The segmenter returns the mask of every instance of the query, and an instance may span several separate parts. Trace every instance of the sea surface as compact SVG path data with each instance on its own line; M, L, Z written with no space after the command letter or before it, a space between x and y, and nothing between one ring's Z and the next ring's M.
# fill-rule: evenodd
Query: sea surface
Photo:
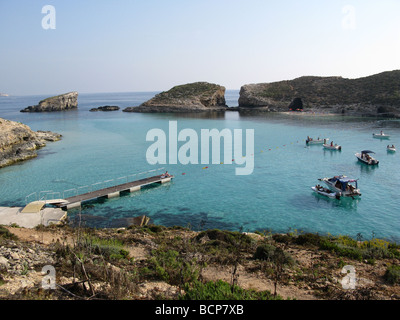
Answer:
M241 115L235 111L212 115L192 114L150 114L115 112L89 112L90 108L114 104L120 107L136 106L154 96L157 92L119 93L79 94L79 110L57 113L19 113L22 109L52 95L0 97L0 117L29 125L34 130L47 130L62 133L62 141L50 143L38 152L38 158L0 169L0 206L22 206L31 201L45 197L49 199L70 196L168 171L176 177L171 183L159 185L117 198L86 203L82 209L69 212L71 224L81 217L84 224L90 227L119 227L129 225L129 218L147 214L153 223L168 226L178 225L195 229L221 228L229 230L284 232L291 231L356 236L361 234L365 239L377 237L400 242L400 186L399 153L387 153L386 144L400 145L400 121L392 119L376 119L325 115L283 114ZM235 168L240 167L232 156L232 162L220 164L182 164L150 165L146 158L147 149L153 142L145 141L148 130L159 128L168 133L169 121L177 121L178 131L186 128L195 129L200 138L201 129L243 129L243 143L245 139L245 129L253 129L255 134L254 153L246 155L243 145L243 154L254 159L254 172L250 175L235 175ZM342 174L357 179L362 195L360 199L329 199L313 193L311 187L319 183L318 179ZM305 146L306 136L327 138L342 146L342 152L325 150L320 146ZM372 167L358 162L354 154L366 149L373 150L380 166ZM226 99L229 106L237 106L238 90L227 91ZM390 140L373 139L371 134L382 130L392 136ZM179 141L178 148L185 143Z

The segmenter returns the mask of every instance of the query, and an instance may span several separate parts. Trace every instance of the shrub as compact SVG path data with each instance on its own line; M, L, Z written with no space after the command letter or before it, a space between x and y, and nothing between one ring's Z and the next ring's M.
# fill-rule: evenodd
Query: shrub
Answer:
M310 245L319 246L321 241L321 237L317 234L307 233L298 236L295 238L294 239L294 243L298 244L299 245Z
M84 243L82 244L87 250L91 251L96 254L102 255L107 259L115 260L124 259L128 258L129 252L125 250L123 245L120 241L113 239L102 239L95 237L86 235L84 239Z
M389 284L393 284L400 283L400 266L396 265L393 265L388 267L385 273L384 278Z
M7 229L1 226L0 227L0 239L4 238L2 239L17 240L18 238L18 237L12 233Z
M274 241L278 242L279 243L289 244L292 240L292 237L286 234L274 234L272 237Z
M258 292L254 290L246 290L236 285L232 286L226 282L219 280L215 282L211 281L204 284L200 282L196 281L193 286L185 285L185 294L179 297L180 300L279 300L283 299L279 296L275 297L268 291Z
M186 261L180 256L179 252L172 250L167 250L159 249L153 251L153 256L150 260L150 268L153 272L153 276L154 276L172 285L182 285L185 283L190 283L198 279L201 266L196 263L198 262L194 259L190 261Z
M201 238L207 237L211 240L216 240L224 242L231 245L235 246L238 244L251 244L253 241L253 239L247 235L239 232L224 231L216 229L212 229L212 230L203 231L198 234L195 238L198 242Z
M263 245L258 246L254 255L254 259L263 260L272 261L274 253L275 253L276 247L272 245L267 244L263 244Z

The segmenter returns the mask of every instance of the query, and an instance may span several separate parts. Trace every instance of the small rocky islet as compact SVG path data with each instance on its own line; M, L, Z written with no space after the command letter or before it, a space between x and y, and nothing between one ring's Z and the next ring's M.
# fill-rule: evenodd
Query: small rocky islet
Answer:
M38 105L30 106L23 109L19 112L55 112L62 111L73 110L78 108L78 92L74 91L45 99L39 102Z
M227 109L225 98L225 87L215 84L204 82L198 82L176 86L169 90L158 94L156 96L136 107L129 107L122 110L125 112L141 112L145 113L172 112L192 112L215 111L223 111Z

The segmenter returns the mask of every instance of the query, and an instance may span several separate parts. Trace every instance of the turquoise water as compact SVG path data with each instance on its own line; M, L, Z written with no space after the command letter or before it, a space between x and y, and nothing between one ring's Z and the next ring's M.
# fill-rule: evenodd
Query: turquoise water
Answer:
M400 241L400 189L399 154L389 154L386 150L387 143L399 145L400 121L316 115L312 116L267 114L256 116L244 116L234 112L209 116L194 114L143 114L116 112L108 113L90 113L89 108L105 105L117 105L123 108L141 103L152 97L155 93L142 93L80 94L79 99L79 110L60 113L25 114L18 111L47 96L7 97L0 99L0 117L25 123L35 130L50 130L63 134L63 139L40 150L38 158L12 166L0 169L0 206L14 206L23 205L45 191L51 191L53 197L67 196L110 185L152 175L151 170L163 168L176 176L173 182L126 195L120 198L88 203L83 209L82 213L85 224L92 227L119 227L127 224L127 218L147 214L155 224L190 226L194 229L223 228L231 230L286 232L292 230L348 235L355 237L360 232L365 239L374 236ZM200 134L200 129L255 129L255 148L253 156L255 164L253 175L235 176L236 165L203 165L148 165L145 152L152 143L146 141L146 134L151 129L160 128L168 132L168 123L173 120L178 122L178 129L193 128ZM362 196L359 200L345 199L333 200L313 194L310 188L318 183L318 178L335 176L341 174L358 178ZM305 147L306 136L329 138L343 147L341 152L324 150L321 146ZM380 163L378 167L371 167L358 163L354 154L366 148L375 151ZM389 141L373 139L371 134L382 130L393 135ZM230 106L237 106L238 91L227 91L227 101ZM76 212L70 212L71 222L76 218Z

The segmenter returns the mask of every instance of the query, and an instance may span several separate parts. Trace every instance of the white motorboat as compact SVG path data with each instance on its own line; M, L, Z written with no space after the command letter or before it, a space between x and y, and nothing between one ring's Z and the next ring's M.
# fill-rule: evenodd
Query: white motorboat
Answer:
M374 138L383 139L389 139L390 137L390 135L386 134L381 131L382 132L378 134L374 133L373 132L373 136Z
M343 175L339 175L341 176L335 176L331 178L326 178L318 179L323 182L333 191L341 196L346 197L352 197L361 196L360 190L358 188L358 184L357 179L351 179Z
M394 145L390 146L387 146L387 151L390 152L396 152L396 149Z
M336 150L341 151L342 147L340 145L334 144L323 144L323 146L325 149L332 150Z
M306 143L307 145L316 144L327 144L327 141L330 139L328 138L323 139L317 138L319 139L315 139L308 137L307 138Z
M369 155L375 152L368 150L363 150L365 151L361 151L361 153L356 153L355 155L358 159L359 161L368 165L377 165L379 164L379 160L376 159Z
M337 192L331 190L327 188L325 188L319 185L314 186L316 187L311 187L311 188L314 192L327 197L334 199L340 199L341 194Z

